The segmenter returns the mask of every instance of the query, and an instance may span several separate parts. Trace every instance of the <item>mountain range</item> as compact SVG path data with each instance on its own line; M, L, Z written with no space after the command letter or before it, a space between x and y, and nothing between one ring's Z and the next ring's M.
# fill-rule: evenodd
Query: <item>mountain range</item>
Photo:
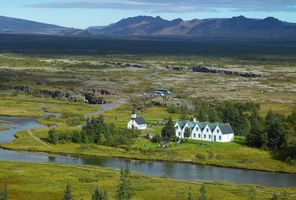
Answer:
M84 30L80 29L70 28L47 24L31 21L6 17L0 17L0 33L19 34L34 34L57 35L82 36L88 36L92 37L97 36L165 36L190 37L198 37L245 38L268 39L296 39L296 23L284 22L272 17L268 17L264 19L253 19L242 16L227 18L196 19L190 20L177 19L173 20L165 20L160 17L140 16L123 19L118 22L105 26L96 26L90 27Z

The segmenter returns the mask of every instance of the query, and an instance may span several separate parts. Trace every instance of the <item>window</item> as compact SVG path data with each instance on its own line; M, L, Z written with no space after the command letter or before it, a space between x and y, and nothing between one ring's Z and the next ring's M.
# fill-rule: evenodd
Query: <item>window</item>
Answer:
M178 126L176 126L175 129L178 129Z
M206 139L206 135L204 135L204 139Z
M198 138L202 137L200 136L202 135L198 134Z
M181 133L179 131L179 136L181 136Z
M206 132L209 132L209 129L207 127Z
M222 139L220 135L219 138L220 141Z
M219 133L219 129L217 129L217 133Z
M193 136L195 139L196 135L195 132Z

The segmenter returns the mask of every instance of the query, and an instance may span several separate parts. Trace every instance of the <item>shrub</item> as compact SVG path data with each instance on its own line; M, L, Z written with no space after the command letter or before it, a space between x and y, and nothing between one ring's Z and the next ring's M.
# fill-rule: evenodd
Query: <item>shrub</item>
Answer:
M207 157L203 154L199 153L197 154L195 155L197 156L195 156L197 160L205 160L206 158Z

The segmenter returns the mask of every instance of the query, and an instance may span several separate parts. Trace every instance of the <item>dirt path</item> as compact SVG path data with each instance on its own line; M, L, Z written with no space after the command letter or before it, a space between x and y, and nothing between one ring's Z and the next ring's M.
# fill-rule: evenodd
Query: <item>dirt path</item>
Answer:
M45 146L49 148L53 148L47 144L34 135L30 130L26 131L28 132L30 137L31 137L38 142Z
M85 119L89 118L95 115L100 115L106 112L116 108L124 104L125 102L126 104L127 99L120 99L112 103L106 104L104 104L100 105L98 111L93 112L85 115Z
M152 76L155 76L161 73L159 72L155 72L155 73L147 75L143 78L146 80L153 81L155 80L151 79Z

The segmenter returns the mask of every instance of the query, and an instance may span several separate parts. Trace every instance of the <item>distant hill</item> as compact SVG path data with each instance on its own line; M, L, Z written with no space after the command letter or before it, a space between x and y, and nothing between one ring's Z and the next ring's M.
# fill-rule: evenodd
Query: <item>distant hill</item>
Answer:
M97 30L93 30L91 34L100 35L114 35L125 36L132 35L155 36L180 36L203 37L212 37L235 38L264 38L268 39L273 38L281 38L285 39L296 38L296 24L292 23L284 22L272 17L270 17L263 19L252 19L242 16L230 18L212 19L196 19L188 21L185 21L181 19L176 19L171 21L163 19L159 17L139 16L120 20L120 21L103 28Z
M172 37L185 38L192 37L238 39L267 39L296 40L296 23L292 23L284 22L272 17L270 17L263 19L253 19L242 16L227 18L198 19L188 20L186 21L181 19L169 20L162 19L161 17L141 16L127 18L119 21L108 26L96 26L90 27L85 30L65 27L26 20L0 16L0 34L27 34L50 35L73 36L93 37L108 36L122 36L126 37L133 36L162 37Z
M87 32L83 30L71 28L62 27L60 26L42 23L26 20L8 17L0 16L0 33L13 34L29 34L50 35L87 35Z

